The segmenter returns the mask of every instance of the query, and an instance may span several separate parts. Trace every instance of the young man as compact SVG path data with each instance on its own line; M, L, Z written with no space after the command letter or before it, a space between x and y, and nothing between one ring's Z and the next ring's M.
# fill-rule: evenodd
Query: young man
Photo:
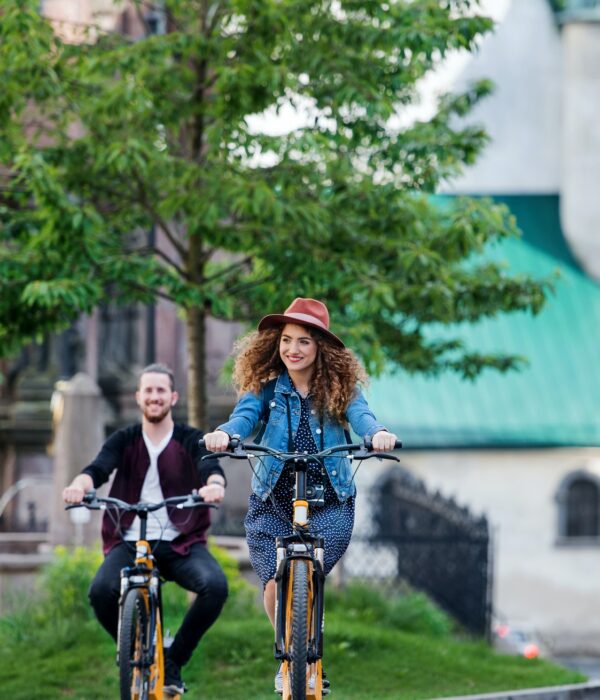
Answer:
M206 451L197 444L203 433L185 424L174 424L171 411L178 399L171 370L163 364L151 364L140 375L136 399L142 414L142 423L123 428L111 435L95 459L62 491L65 503L80 503L86 492L102 485L116 471L109 495L131 503L141 501L156 502L172 496L186 495L196 488L206 502L217 503L223 500L226 480L217 460L200 461ZM227 597L227 580L220 566L206 548L206 533L210 524L209 508L181 510L164 508L153 513L148 520L148 539L152 544L160 540L153 549L161 574L197 595L167 653L165 661L165 693L175 694L184 692L180 669L190 658L201 637L216 620ZM116 640L118 623L119 577L122 568L133 563L135 551L133 545L139 534L139 519L132 513L123 514L120 524L121 536L112 520L104 513L102 535L105 558L90 587L89 598L98 620Z

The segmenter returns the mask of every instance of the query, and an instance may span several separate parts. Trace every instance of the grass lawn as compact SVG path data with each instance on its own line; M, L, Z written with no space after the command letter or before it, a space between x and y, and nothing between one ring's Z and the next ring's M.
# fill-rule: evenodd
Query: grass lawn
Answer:
M496 654L482 641L468 639L453 632L451 622L422 596L408 596L390 601L377 593L360 588L329 596L326 618L325 664L332 687L331 700L395 700L429 698L584 681L580 674L540 661ZM114 660L114 644L92 618L80 599L83 580L71 588L64 583L68 576L59 571L58 586L43 584L49 598L44 605L34 604L0 619L0 697L15 700L105 700L118 697L117 669ZM185 700L274 700L273 677L276 667L272 654L273 634L263 612L255 605L256 593L233 575L231 596L223 614L204 639L183 674L189 689ZM176 629L186 600L172 583L166 588L167 628ZM57 568L72 566L64 561ZM67 600L56 599L56 595L67 596Z

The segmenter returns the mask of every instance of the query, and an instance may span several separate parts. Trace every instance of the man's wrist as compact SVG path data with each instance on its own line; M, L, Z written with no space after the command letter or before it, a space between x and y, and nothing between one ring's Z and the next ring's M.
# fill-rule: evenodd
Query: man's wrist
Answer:
M85 474L78 474L75 478L70 485L71 488L79 488L86 492L94 487L93 480L89 475Z
M212 475L214 476L210 476L207 480L207 485L212 485L214 484L219 485L225 488L225 481L223 477L216 475Z

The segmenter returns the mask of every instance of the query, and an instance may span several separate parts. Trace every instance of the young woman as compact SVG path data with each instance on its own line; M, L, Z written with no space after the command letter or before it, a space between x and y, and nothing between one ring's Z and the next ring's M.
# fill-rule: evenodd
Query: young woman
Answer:
M243 439L252 434L261 420L267 421L261 443L278 450L313 453L344 442L348 423L360 437L371 435L375 451L387 451L394 448L396 437L375 419L359 388L367 379L364 369L354 355L329 328L329 315L326 305L314 299L296 298L283 314L271 314L261 320L256 331L241 339L235 364L234 381L241 396L229 420L204 437L206 446L211 451L225 451L231 435L239 435ZM270 620L274 625L276 553L275 537L292 533L292 490L294 486L294 472L282 473L282 464L273 458L265 458L258 466L252 481L252 491L245 523L251 561L264 586L264 605ZM325 541L325 574L329 573L348 547L353 527L355 490L349 460L334 457L325 459L325 469L315 462L309 464L307 484L324 486L324 504L311 509L311 524L313 529L322 533Z

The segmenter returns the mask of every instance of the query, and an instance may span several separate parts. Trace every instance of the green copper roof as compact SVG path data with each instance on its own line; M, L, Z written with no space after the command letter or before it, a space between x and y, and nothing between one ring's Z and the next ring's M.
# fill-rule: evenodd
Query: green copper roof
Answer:
M550 5L555 12L558 20L561 24L574 21L591 21L595 22L600 20L600 0L550 0Z
M461 334L467 345L475 349L525 355L530 365L522 371L503 374L487 370L473 384L449 373L436 378L395 374L374 379L367 394L377 417L402 438L406 448L445 447L575 445L600 445L600 285L584 274L570 253L561 231L557 196L507 196L494 198L507 204L516 217L523 234L522 239L504 242L499 253L513 272L528 272L542 277L560 271L555 293L537 318L526 313L512 314L461 328Z

